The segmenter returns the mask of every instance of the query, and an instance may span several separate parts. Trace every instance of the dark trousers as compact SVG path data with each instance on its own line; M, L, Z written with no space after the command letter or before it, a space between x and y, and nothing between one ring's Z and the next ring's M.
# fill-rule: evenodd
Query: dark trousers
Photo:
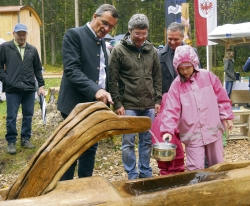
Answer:
M78 176L79 178L92 176L93 171L95 162L95 157L98 146L98 143L96 143L87 150L78 158ZM77 162L77 161L75 161L64 174L60 179L61 181L73 179L74 177L74 173ZM61 114L64 119L66 119L68 115L61 113Z
M22 116L23 114L21 133L21 137L25 139L30 139L31 133L31 126L34 109L35 92L23 92L19 91L21 92L6 92L7 117L6 120L6 128L7 132L5 136L9 144L11 143L15 143L17 140L17 136L16 121L18 110L20 106L21 103L22 107Z

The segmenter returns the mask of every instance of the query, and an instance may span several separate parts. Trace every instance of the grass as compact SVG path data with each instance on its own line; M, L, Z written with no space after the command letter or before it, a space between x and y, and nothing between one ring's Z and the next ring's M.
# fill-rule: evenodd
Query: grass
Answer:
M47 78L43 79L45 80L45 89L47 90L51 87L59 87L61 83L61 78Z
M46 64L47 65L43 65L45 72L46 73L62 73L63 71L63 66L61 65L54 65L54 66Z

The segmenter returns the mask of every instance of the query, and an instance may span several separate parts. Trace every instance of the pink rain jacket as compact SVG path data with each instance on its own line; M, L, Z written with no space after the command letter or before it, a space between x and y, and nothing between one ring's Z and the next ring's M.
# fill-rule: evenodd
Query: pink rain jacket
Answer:
M160 170L160 174L163 175L171 174L179 172L183 172L185 171L184 158L184 153L183 149L179 136L178 130L175 130L174 134L171 141L169 142L174 144L177 146L176 151L176 155L174 160L167 162L157 161L158 167ZM159 141L157 142L163 142L162 138L160 135L160 126L163 113L163 109L165 108L165 105L168 100L168 93L164 93L162 98L160 111L157 115L152 124L151 130L156 138L153 137L152 138L152 143L155 144L156 142L155 138Z
M173 82L168 93L168 100L164 109L160 128L161 136L165 133L169 133L173 135L176 128L179 128L180 139L186 146L193 147L197 147L209 144L221 138L224 130L221 120L234 119L231 106L231 102L219 79L212 73L206 70L198 68L198 57L191 47L187 45L181 46L176 49L173 63L176 70L177 70L179 64L183 62L190 62L193 64L196 71L188 81L184 83L180 81L180 76L177 76ZM190 47L190 51L188 47Z

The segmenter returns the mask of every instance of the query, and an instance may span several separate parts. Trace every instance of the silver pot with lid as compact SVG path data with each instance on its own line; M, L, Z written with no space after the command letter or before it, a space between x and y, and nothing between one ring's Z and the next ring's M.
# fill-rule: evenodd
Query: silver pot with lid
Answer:
M160 143L156 143L152 145L151 157L159 161L165 161L163 162L170 161L171 161L175 159L176 155L176 150L177 146L174 144L166 142L162 142Z

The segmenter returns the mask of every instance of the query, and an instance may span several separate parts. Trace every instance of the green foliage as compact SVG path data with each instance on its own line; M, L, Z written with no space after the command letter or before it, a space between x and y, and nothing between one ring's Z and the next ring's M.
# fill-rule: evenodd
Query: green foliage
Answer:
M215 67L217 68L212 68L212 72L219 78L222 84L223 84L224 80L224 67Z

